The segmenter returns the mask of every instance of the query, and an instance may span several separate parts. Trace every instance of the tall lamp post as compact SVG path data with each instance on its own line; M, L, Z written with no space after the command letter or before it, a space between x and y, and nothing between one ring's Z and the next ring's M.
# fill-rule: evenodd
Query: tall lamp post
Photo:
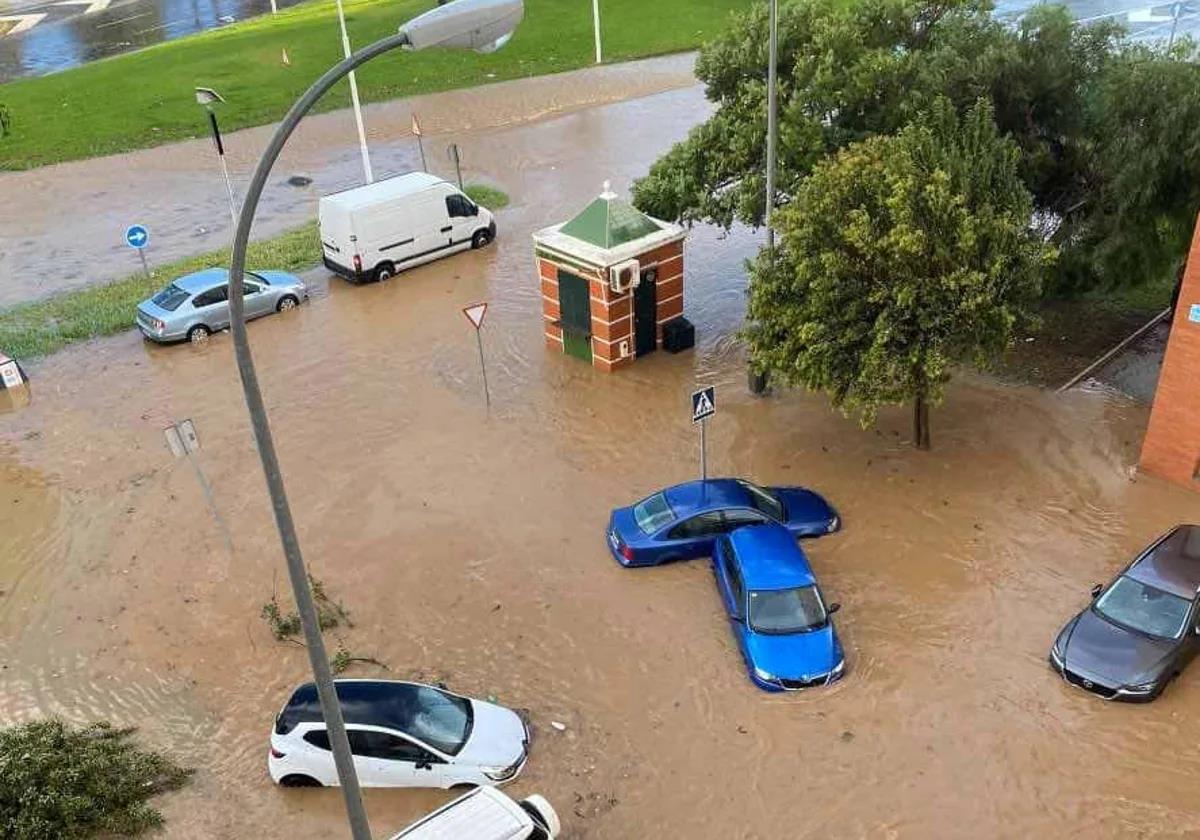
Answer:
M601 34L600 15L599 0L592 0L595 48L595 62L598 64L602 63L602 53Z
M769 12L767 110L765 222L768 256L773 266L775 253L775 236L773 226L773 214L775 201L776 149L778 131L777 122L777 63L777 32L778 0L768 0ZM768 377L764 371L755 371L752 366L748 373L749 388L752 393L761 394L767 389Z
M225 101L214 89L203 87L195 87L195 100L205 108L209 121L211 133L218 156L226 188L232 221L236 227L238 217L238 212L235 198L225 157L223 142L216 115L211 106Z
M355 73L352 70L349 74L349 84L354 115L356 123L365 182L369 184L374 181L365 132L364 124ZM347 31L343 5L342 0L337 0L336 6L339 20L344 57L348 59L352 53Z
M256 209L272 167L302 118L325 93L355 68L380 55L398 48L421 49L436 46L490 52L508 42L524 15L523 0L455 0L419 16L400 27L399 32L367 46L329 69L296 101L277 128L253 173L236 227L229 276L229 299L234 349L245 398L274 513L319 698L354 840L370 840L371 836L341 710L320 629L264 403L248 341L244 307L244 276L247 245Z

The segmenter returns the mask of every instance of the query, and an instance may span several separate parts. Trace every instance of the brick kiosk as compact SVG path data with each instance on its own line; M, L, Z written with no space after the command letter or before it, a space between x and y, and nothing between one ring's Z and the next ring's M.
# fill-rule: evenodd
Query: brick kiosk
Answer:
M568 222L541 230L533 235L535 262L541 286L545 340L548 348L577 357L605 371L615 370L660 347L663 324L683 314L683 249L686 232L682 227L651 218L617 197L605 183L604 192Z
M1191 246L1176 307L1140 461L1141 470L1200 491L1200 223L1198 223Z

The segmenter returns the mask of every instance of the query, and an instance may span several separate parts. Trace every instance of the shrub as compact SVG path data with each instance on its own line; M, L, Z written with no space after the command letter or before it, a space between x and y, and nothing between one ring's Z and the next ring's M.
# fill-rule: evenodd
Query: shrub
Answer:
M0 729L0 835L8 840L80 840L98 835L135 836L164 824L161 814L146 803L152 796L182 787L192 773L160 755L139 749L131 742L132 728L118 729L104 722L77 729L53 718Z

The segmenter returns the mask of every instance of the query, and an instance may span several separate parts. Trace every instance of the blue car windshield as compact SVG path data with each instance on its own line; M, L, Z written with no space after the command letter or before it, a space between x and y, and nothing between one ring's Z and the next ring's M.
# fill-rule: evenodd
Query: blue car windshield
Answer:
M1096 602L1094 609L1103 617L1115 623L1139 632L1162 638L1179 638L1183 631L1192 603L1186 599L1145 584L1127 576L1121 576Z
M788 634L804 632L824 626L828 619L827 612L815 585L790 589L776 590L754 590L749 593L749 603L748 618L750 626L755 632L766 634Z
M189 293L175 285L171 284L155 295L151 300L155 305L167 311L175 311L189 297Z
M674 521L675 516L663 494L659 493L644 500L636 505L633 510L634 517L640 529L648 535L655 533L658 529L667 524Z

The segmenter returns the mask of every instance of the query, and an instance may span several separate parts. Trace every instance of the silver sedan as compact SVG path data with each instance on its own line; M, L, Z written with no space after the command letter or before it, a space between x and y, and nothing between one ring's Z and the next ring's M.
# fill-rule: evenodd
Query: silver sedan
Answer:
M214 332L228 328L231 321L228 300L228 270L223 268L211 268L180 277L156 294L138 305L135 324L146 338L162 343L185 340L196 342L203 341ZM283 271L245 272L245 317L249 319L292 309L308 298L308 289L300 278Z

